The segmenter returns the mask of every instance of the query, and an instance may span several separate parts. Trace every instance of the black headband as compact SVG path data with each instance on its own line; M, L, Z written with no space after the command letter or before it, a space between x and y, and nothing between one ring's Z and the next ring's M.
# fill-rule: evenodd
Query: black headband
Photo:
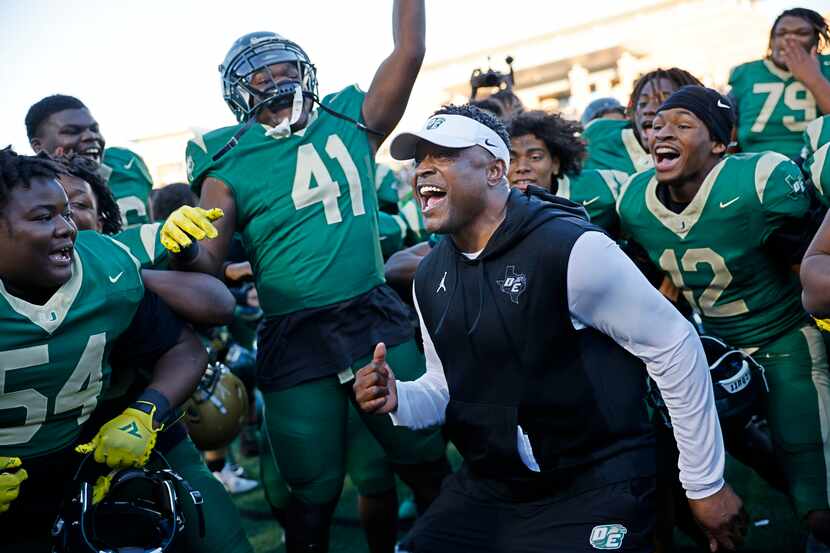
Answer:
M716 141L726 145L730 142L731 132L735 122L735 113L730 101L725 97L716 91L702 86L692 85L686 85L676 91L658 108L657 113L669 109L680 108L688 110L700 119L708 129L712 138Z

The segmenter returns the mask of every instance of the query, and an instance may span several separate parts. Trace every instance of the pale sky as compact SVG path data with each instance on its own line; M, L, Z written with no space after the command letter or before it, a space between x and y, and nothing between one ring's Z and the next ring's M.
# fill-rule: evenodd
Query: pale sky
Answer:
M0 146L11 143L21 154L30 152L23 122L28 106L45 96L56 93L75 95L90 107L110 145L123 145L132 139L195 127L207 129L234 123L233 117L222 99L217 68L234 39L250 31L273 30L302 45L317 68L321 96L355 82L367 89L376 68L392 49L391 0L244 1L184 0L0 0L0 82L3 88L0 109ZM554 0L427 0L427 63L540 34L652 3L656 0L584 0L579 2ZM759 5L772 20L778 12L794 5L780 0L767 0ZM798 5L826 10L827 1L809 0Z

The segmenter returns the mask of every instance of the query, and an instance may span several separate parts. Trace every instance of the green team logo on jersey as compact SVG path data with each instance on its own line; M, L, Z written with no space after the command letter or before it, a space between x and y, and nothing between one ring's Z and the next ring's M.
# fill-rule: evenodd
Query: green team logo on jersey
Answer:
M621 548L623 540L627 530L622 524L608 524L596 526L592 529L589 542L593 548L601 550L616 550Z
M795 198L802 194L806 191L806 187L803 179L799 176L791 175L787 175L784 179L791 191L788 195L791 198Z

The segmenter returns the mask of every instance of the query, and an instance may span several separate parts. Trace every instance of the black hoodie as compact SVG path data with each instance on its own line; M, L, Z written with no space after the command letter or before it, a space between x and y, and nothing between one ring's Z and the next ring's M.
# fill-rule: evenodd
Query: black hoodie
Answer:
M567 296L567 266L572 246L584 231L603 231L589 223L584 208L533 186L524 193L512 189L508 198L505 218L477 259L467 259L450 238L443 239L421 263L415 276L415 291L423 321L441 360L448 383L450 400L446 410L446 429L473 474L502 481L538 482L540 478L556 486L566 484L585 471L605 464L606 482L654 474L653 440L644 404L645 366L604 334L590 328L575 330L571 320ZM517 424L528 436L541 473L531 472L520 459L517 448ZM597 259L597 270L602 270L602 259Z

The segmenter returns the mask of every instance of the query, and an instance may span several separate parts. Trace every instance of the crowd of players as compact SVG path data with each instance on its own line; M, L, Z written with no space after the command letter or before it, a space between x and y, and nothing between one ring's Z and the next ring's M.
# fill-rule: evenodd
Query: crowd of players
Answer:
M194 421L184 403L205 388L241 422L242 454L260 455L262 485L289 552L327 552L329 527L347 473L358 489L360 514L370 552L396 549L398 509L395 475L410 487L416 512L424 514L451 472L441 427L411 429L377 414L383 395L354 398L355 372L389 365L398 381L418 380L427 366L413 306L412 284L420 263L439 242L422 215L445 200L459 210L465 190L422 186L418 164L397 173L374 162L375 152L399 122L424 56L424 2L400 0L393 13L395 45L365 93L356 86L319 98L314 66L299 46L271 32L251 33L235 42L221 66L224 98L240 123L191 139L186 152L189 183L155 190L143 161L127 149L107 147L91 109L76 98L55 94L33 104L24 119L34 157L0 150L0 475L0 545L7 551L94 551L128 546L188 551L252 552L229 494L255 487L226 457L227 440L203 437L223 430L220 419ZM705 342L726 449L787 495L806 528L810 551L830 550L830 381L822 316L830 314L830 228L821 227L830 176L830 65L828 25L815 11L794 8L779 15L771 29L768 57L734 68L727 97L704 88L695 76L679 68L651 71L638 79L627 107L607 98L591 103L579 123L550 112L526 111L509 89L437 112L438 118L462 115L509 137L506 177L515 194L536 194L537 187L585 209L590 221L616 240L650 282L709 338ZM669 552L675 524L704 546L733 544L696 525L678 476L678 452L664 400L654 389L647 394L657 442L656 547ZM583 539L586 548L627 550L628 543L606 531ZM224 383L237 397L220 398L215 386L227 373L217 362L230 366L243 383ZM158 508L160 490L177 490L176 509ZM398 549L418 552L417 536Z

